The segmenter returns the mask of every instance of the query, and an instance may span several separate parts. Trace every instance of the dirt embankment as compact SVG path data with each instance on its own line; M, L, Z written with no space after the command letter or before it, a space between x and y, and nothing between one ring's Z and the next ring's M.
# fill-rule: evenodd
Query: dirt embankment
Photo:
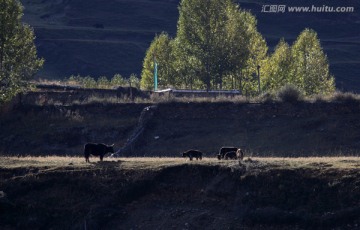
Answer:
M121 161L99 163L78 168L77 163L64 167L37 167L31 166L0 170L0 188L4 193L0 200L0 228L11 229L162 229L234 229L328 229L332 228L353 229L359 226L360 175L357 169L359 161L347 161L350 167L346 169L334 168L331 163L314 163L301 167L284 167L286 162L282 165L265 163L261 160L248 160L240 164L235 161L224 164L211 162L191 163L171 163L166 166L152 168L157 162L147 163L147 167L138 167L136 162Z
M206 156L214 156L221 146L236 146L244 148L248 156L286 156L290 157L305 156L358 155L360 151L360 105L357 101L349 103L345 102L324 102L312 103L306 102L294 104L282 103L257 104L237 103L164 103L157 106L145 127L138 127L140 114L149 104L105 104L99 103L63 106L58 105L25 105L0 114L1 131L0 136L0 150L1 154L40 155L80 155L85 142L102 142L108 144L115 143L115 149L121 149L132 135L138 137L127 156L176 156L187 149L198 149L204 152ZM138 135L133 135L136 130L143 131Z
M49 105L45 106L27 105L15 108L0 115L0 153L8 155L81 155L83 151L83 145L88 142L97 142L109 144L113 143L117 146L122 146L130 134L137 124L139 116L146 104L120 104L115 106L110 104L95 103L86 105L75 105L65 106Z

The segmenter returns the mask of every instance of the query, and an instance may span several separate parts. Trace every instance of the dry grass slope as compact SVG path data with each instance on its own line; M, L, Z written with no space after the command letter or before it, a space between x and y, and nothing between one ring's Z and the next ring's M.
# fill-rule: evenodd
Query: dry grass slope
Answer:
M32 156L18 157L1 157L0 168L5 169L28 168L28 167L35 168L35 167L42 168L52 168L55 170L63 167L76 168L82 168L95 169L103 164L111 163L121 165L121 168L126 169L149 169L158 170L163 167L184 164L190 164L214 166L218 165L226 167L232 167L239 166L239 162L235 160L218 160L215 156L211 157L206 157L198 161L189 161L188 158L181 158L179 154L179 157L137 157L117 158L105 157L103 162L99 162L98 157L90 157L92 164L86 163L83 157L61 156L50 156L36 157ZM256 167L260 166L264 166L288 169L304 168L317 169L319 165L324 165L330 169L360 169L360 157L298 157L294 158L270 157L245 157L241 164L245 164L253 162L257 162Z

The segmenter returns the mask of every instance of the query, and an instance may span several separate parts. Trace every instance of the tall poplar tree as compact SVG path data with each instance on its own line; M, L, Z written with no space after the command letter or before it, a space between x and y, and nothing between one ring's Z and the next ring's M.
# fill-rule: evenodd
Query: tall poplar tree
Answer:
M263 76L263 89L265 90L276 91L286 85L291 83L290 76L291 68L293 60L292 59L291 48L288 43L287 44L283 38L277 45L274 52L268 59L266 63L262 68Z
M34 42L35 36L31 27L22 23L21 20L23 13L23 9L21 3L17 0L0 0L0 103L10 99L19 92L21 92L28 85L28 81L32 78L37 71L43 64L43 59L38 59L36 48Z
M254 16L248 12L241 10L238 5L231 0L183 0L180 5L179 10L179 18L177 32L177 36L178 44L181 48L192 61L192 67L200 81L204 84L207 90L219 88L222 89L226 79L226 85L230 82L234 87L234 80L242 81L238 76L241 78L240 70L246 69L250 73L253 64L257 61L262 59L266 55L267 49L266 42L256 30L256 20Z
M320 94L327 94L335 91L335 83L334 78L329 72L329 66L327 57L324 53L319 40L315 31L310 29L305 29L298 37L294 43L292 47L292 66L290 74L291 82L298 87L303 90L307 95Z
M268 47L266 42L262 35L257 30L257 21L255 17L248 12L244 12L244 17L243 21L246 23L245 26L248 35L249 43L247 47L249 54L239 76L241 81L240 82L240 88L244 94L251 95L257 94L258 92L259 81L258 77L262 78L262 75L258 76L258 67L262 67L265 59L266 61L267 55Z
M225 45L225 41L224 37L226 28L226 10L231 1L229 0L182 0L179 9L179 15L177 37L179 44L189 57L191 57L198 65L193 66L199 78L204 84L207 90L211 90L211 86L219 82L220 74L219 69L225 68L221 65L222 55L222 49Z
M175 71L173 67L173 55L172 46L173 40L164 32L159 35L155 37L146 53L143 63L143 68L141 76L141 88L151 90L154 86L154 62L156 61L158 68L158 83L159 87L176 86L178 80L175 76Z

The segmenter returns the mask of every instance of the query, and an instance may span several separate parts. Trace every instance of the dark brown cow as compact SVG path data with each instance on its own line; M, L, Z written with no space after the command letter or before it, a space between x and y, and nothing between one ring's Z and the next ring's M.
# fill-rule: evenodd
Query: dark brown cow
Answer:
M202 157L202 154L203 156L202 152L201 152L197 150L189 150L183 153L182 154L183 157L189 157L190 161L194 158L196 158L196 160L200 159L201 161Z
M227 152L224 156L225 161L226 160L231 159L237 159L237 152L235 151L229 151L231 152Z
M239 149L236 147L221 147L217 156L217 157L219 160L224 159L226 153L229 152L235 151L235 152Z
M89 159L90 155L99 156L100 156L100 161L103 161L103 158L105 154L110 153L114 153L113 145L109 146L105 145L106 144L90 143L86 143L84 147L84 154L86 161L86 162L90 162Z

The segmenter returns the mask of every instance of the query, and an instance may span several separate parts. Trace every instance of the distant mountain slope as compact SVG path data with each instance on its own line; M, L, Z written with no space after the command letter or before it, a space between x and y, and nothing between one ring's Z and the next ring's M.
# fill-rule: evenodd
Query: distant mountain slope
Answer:
M25 7L24 21L34 27L37 38L36 42L38 47L39 55L46 59L46 64L40 75L46 77L62 78L72 74L91 75L96 77L103 75L112 77L116 72L128 76L132 73L140 73L142 66L142 61L145 52L156 33L163 31L175 32L178 15L177 5L178 1L165 0L161 1L139 0L124 0L120 1L112 0L105 1L95 0L82 1L78 0L73 1L65 0L35 0L31 1L22 1Z
M73 74L89 75L97 77L103 75L111 77L116 72L128 77L131 73L140 74L144 55L155 34L165 31L175 37L178 14L178 8L179 0L89 0L85 1L77 0L21 0L25 7L24 21L34 27L37 38L36 42L38 47L39 55L47 59L44 68L38 75L43 78L60 78L67 77ZM265 1L259 0L251 1L241 0L238 1L243 9L248 9L257 16L260 31L265 37L270 47L274 47L282 36L291 44L306 26L315 29L318 33L325 51L328 55L331 65L331 71L336 77L338 89L360 92L360 71L358 67L360 63L360 25L359 4L358 0L323 0L311 1L307 0L295 1ZM355 6L355 13L271 13L261 12L264 5L278 5L279 3L287 6L332 6L336 7L345 6Z

